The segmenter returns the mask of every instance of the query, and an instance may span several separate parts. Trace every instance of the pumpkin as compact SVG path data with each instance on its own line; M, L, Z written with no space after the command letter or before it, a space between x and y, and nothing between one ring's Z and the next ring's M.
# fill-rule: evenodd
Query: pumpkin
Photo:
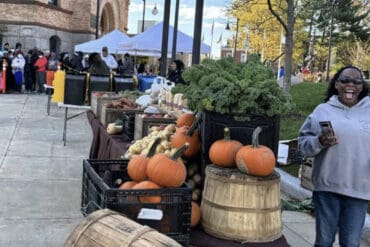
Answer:
M171 143L172 147L176 148L180 148L182 146L186 143L189 143L189 146L185 151L182 156L182 157L187 158L192 158L196 156L199 152L201 148L201 142L200 135L198 130L196 130L196 127L200 119L200 116L198 116L191 126L184 126L177 128L175 133L172 137L171 139Z
M134 189L160 189L161 187L157 184L151 181L147 180L138 183L131 188ZM161 196L140 196L139 200L143 203L157 203L161 202Z
M166 187L178 187L182 185L185 181L187 173L186 167L180 158L181 154L188 148L189 144L185 143L181 148L176 151L173 155L169 157L166 154L160 153L155 154L149 161L147 167L147 174L149 179L154 182L161 186Z
M253 131L252 138L252 145L242 146L244 147L240 148L236 155L236 162L237 166L240 171L251 175L258 176L266 176L270 175L273 171L276 163L276 159L274 154L271 149L263 145L259 145L259 141L258 138L259 134L262 130L259 126Z
M188 113L184 113L182 114L177 118L176 125L178 127L187 126L191 126L193 122L194 122L196 118L194 114Z
M146 180L147 180L147 173L146 175L147 164L150 158L154 155L156 148L160 142L162 138L156 138L149 149L147 156L142 154L133 156L129 161L127 167L127 172L130 178L134 181L140 182Z
M244 146L239 141L230 139L230 132L229 128L225 128L224 131L224 138L216 141L212 144L209 150L209 157L213 164L222 167L235 167L236 163L235 158L236 158L236 154L241 147Z
M192 201L191 206L191 227L194 227L198 225L200 221L201 217L201 212L200 208L198 204Z
M119 186L119 189L130 189L135 185L138 183L134 181L127 181L123 183Z

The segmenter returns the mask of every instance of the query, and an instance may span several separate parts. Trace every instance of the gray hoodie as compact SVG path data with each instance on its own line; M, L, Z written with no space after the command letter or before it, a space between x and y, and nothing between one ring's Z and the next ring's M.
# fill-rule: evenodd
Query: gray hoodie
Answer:
M318 105L312 113L307 117L300 130L298 141L300 150L303 155L307 157L314 157L312 180L315 191L325 191L337 193L348 196L361 199L370 200L370 99L367 95L353 107L347 107L340 102L337 95L333 95L328 102ZM338 141L336 145L326 148L321 145L318 138L321 132L320 121L331 121L333 129Z

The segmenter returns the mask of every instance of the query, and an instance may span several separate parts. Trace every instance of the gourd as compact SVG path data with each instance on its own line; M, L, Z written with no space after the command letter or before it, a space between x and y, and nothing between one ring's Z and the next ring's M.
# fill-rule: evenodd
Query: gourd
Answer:
M201 212L200 208L198 204L194 202L192 202L191 205L191 227L194 227L198 225L200 221L201 216Z
M224 138L216 141L212 144L209 150L209 157L213 164L222 167L235 167L236 163L235 158L236 158L236 154L238 151L243 145L239 141L230 139L230 132L229 128L225 128L224 131Z
M173 155L169 157L166 154L160 153L155 154L149 161L147 165L147 175L150 180L156 183L161 186L166 187L177 187L181 186L184 182L186 178L187 171L185 166L181 159L179 159L182 153L188 148L189 144L185 143L181 148L176 151Z
M259 145L259 140L258 138L259 134L262 130L259 126L253 131L252 138L252 145L242 146L244 147L240 148L236 155L236 162L237 166L240 171L251 175L258 176L266 176L270 175L273 171L276 163L276 159L274 154L271 149L263 145Z
M148 154L146 155L142 154L138 155L135 155L129 160L127 168L127 172L130 178L134 181L140 182L146 180L147 180L147 173L146 173L148 161L155 153L157 145L161 142L161 138L156 138L149 149Z
M185 144L183 143L189 143L189 148L185 150L185 151L182 156L182 157L187 158L192 158L196 156L199 152L201 148L201 142L200 135L198 130L196 130L196 127L200 119L199 115L191 126L184 126L177 128L175 133L172 137L171 142L173 148L179 148Z
M178 118L176 122L176 126L178 127L187 126L191 126L193 122L194 122L196 118L194 114L190 113L184 113L182 114L178 117Z
M159 189L161 188L159 185L152 181L147 180L139 183L138 183L131 188L133 189ZM161 196L140 196L139 200L143 203L160 203L161 201Z

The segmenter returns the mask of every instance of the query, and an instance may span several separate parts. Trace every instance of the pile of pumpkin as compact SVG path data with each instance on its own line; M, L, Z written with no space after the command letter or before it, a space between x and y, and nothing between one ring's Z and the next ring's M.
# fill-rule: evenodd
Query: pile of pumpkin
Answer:
M227 168L233 168L236 166L242 172L250 175L263 177L272 174L274 170L276 162L275 156L272 150L266 146L262 145L259 145L259 135L262 130L259 126L252 132L252 144L243 146L239 141L230 139L230 133L229 128L224 128L224 139L215 141L211 146L209 150L209 157L214 165Z
M187 159L191 159L199 153L201 146L201 140L199 132L196 128L198 122L193 114L184 114L179 116L176 123L177 127L173 125L168 125L162 130L154 130L148 136L136 141L130 146L125 156L130 159L127 168L127 172L132 181L126 181L120 185L119 189L148 189L171 188L180 187L186 181L187 175L187 169L182 158ZM191 226L196 226L200 220L200 206L196 203L192 201ZM142 196L139 200L143 203L157 203L161 202L161 196Z

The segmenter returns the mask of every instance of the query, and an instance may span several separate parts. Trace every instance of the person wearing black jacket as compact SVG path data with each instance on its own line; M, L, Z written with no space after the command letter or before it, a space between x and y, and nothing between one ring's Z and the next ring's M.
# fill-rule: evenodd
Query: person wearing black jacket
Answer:
M182 74L184 70L184 63L180 60L174 60L171 64L169 74L167 79L176 84L187 84L183 78L182 79Z

